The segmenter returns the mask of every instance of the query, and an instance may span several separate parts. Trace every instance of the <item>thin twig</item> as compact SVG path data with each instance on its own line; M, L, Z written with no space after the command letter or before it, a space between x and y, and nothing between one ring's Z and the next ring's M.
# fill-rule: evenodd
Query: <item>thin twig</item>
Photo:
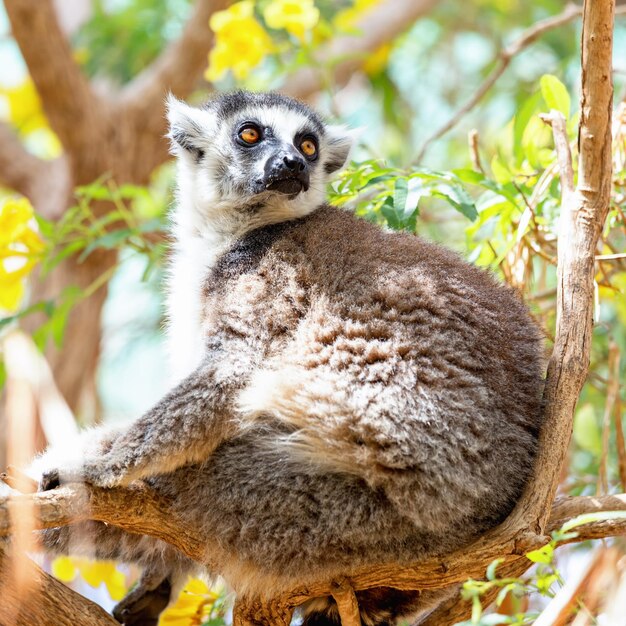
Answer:
M566 121L564 116L560 111L553 110L549 113L540 115L541 119L546 123L552 127L553 134L562 190L562 203L569 202L569 198L574 191L574 175L571 152L567 132Z
M504 73L513 59L517 55L537 40L541 36L547 32L566 24L582 14L582 8L570 2L560 14L540 21L523 32L518 39L501 51L496 61L496 65L470 98L450 119L427 138L422 145L415 160L417 164L421 163L427 151L432 144L451 130L477 105ZM616 10L615 15L626 15L626 7L620 7Z
M479 137L477 129L471 129L468 134L468 145L472 164L475 170L485 175L485 171L482 165L479 149Z

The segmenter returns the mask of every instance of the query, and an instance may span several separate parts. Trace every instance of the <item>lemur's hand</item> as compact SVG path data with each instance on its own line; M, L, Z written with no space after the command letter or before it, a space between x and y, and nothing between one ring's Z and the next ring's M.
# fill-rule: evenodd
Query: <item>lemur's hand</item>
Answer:
M75 468L68 469L62 468L47 470L42 476L40 484L42 490L49 490L70 482L83 482L94 486L108 488L125 485L140 477L138 473L142 468L133 448L124 441L124 437L120 437L115 441L111 443L107 452L99 457L86 459L83 464Z
M54 446L34 461L31 467L31 473L38 476L39 490L44 491L54 489L64 484L80 482L85 482L100 486L112 486L112 484L104 485L100 477L100 468L107 465L105 461L114 447L115 442L119 439L123 431L107 429L96 429L84 433L75 440L64 446Z

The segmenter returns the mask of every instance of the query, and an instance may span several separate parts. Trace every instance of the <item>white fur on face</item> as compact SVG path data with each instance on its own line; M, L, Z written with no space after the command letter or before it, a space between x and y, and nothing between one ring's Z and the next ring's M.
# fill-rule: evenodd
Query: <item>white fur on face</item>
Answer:
M252 171L237 171L233 150L233 125L247 119L255 119L263 127L270 127L283 144L294 145L295 136L304 129L313 129L310 119L304 114L282 106L262 106L244 109L228 121L220 121L211 109L196 109L172 98L168 102L168 118L171 126L170 137L175 140L173 150L178 158L177 183L177 200L171 214L174 242L168 282L167 310L170 363L173 382L177 383L192 372L200 363L204 352L204 336L202 330L202 284L218 258L243 234L258 227L306 216L325 202L326 186L332 176L324 168L329 162L346 161L352 141L352 134L341 126L326 126L324 135L319 136L319 159L310 171L310 187L293 198L271 192L243 197L235 188L224 188L224 180L218 180L224 163L233 163L228 174L245 182L263 177L265 161L260 159ZM176 144L176 132L182 132L204 155L200 161L193 152ZM263 201L263 208L253 212L240 211L240 207Z

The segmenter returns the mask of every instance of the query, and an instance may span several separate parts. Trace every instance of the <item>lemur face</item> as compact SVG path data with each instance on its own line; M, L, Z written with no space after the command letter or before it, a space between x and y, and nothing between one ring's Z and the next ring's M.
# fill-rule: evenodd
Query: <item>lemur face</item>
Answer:
M198 200L241 208L291 203L296 216L305 205L318 206L325 198L325 185L334 173L346 163L352 143L352 133L341 127L326 125L312 109L293 99L277 94L237 92L219 96L200 108L193 108L173 98L168 101L168 115L173 151L178 156L187 193L191 184Z

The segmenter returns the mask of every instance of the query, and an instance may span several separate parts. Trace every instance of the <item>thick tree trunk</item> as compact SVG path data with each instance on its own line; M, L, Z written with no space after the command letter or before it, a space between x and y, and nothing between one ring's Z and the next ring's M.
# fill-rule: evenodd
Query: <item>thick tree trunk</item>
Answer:
M82 423L95 423L101 417L96 385L96 377L100 352L101 324L102 309L108 293L108 287L106 281L94 294L73 306L68 317L62 343L58 347L53 341L49 342L46 355L52 369L57 386L72 410L80 419ZM89 287L105 273L111 269L116 262L117 252L113 250L96 250L80 263L73 259L65 260L42 280L37 280L33 290L34 301L52 299L57 300L64 290L71 287L77 287L82 291ZM35 324L40 320L33 318L30 323Z

